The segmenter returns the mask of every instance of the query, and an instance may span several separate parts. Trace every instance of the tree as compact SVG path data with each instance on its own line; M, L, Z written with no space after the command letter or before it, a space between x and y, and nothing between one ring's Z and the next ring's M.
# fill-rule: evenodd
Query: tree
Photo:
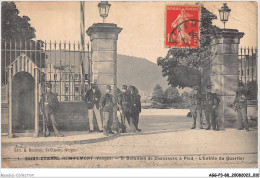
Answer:
M13 2L9 2L6 1L2 2L1 12L2 18L1 16L2 22L1 21L2 29L2 38L8 40L18 40L31 39L35 38L35 30L32 26L31 28L31 24L29 23L30 19L28 16L19 16L19 11L16 7L15 3Z
M188 87L192 87L200 85L201 78L200 77L202 68L204 63L210 59L213 55L210 50L210 37L216 34L220 29L217 27L212 25L212 20L216 19L217 17L206 9L205 7L201 6L201 10L200 33L200 40L199 38L200 45L197 49L191 48L171 48L168 52L165 58L159 57L157 60L157 64L162 67L162 74L164 77L168 76L167 82L168 80L169 84L176 87L177 86L181 88Z
M158 83L154 88L153 90L152 97L152 101L156 103L162 103L164 99L164 92L162 88Z
M36 30L32 27L30 23L29 24L30 18L27 16L19 16L19 11L16 7L15 2L11 2L3 1L1 8L2 22L1 20L2 43L1 47L2 51L1 56L1 71L2 81L1 79L2 84L5 84L7 80L5 75L6 71L6 67L18 57L22 53L26 54L39 68L45 68L45 61L48 57L43 51L44 42L40 40L32 40L35 38L35 34Z
M176 103L180 101L181 101L180 95L177 89L176 88L176 87L169 86L166 90L165 93L165 99L167 103Z

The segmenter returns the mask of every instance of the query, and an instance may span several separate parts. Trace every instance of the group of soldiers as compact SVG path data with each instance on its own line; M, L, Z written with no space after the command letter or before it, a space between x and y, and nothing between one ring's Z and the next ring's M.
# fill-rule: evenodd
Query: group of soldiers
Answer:
M131 132L139 132L142 130L138 128L139 122L139 115L141 112L141 98L139 94L138 93L138 89L134 86L130 86L128 90L128 86L124 85L122 87L122 92L119 93L118 98L118 106L119 116L121 119L121 128L123 133L127 132L127 125L128 123L130 133Z
M116 104L111 93L112 87L107 84L105 94L101 95L100 91L95 84L91 84L91 88L86 92L85 99L87 106L90 132L94 132L94 117L96 118L98 129L95 131L102 132L107 136L114 133L111 128L113 121L115 110L118 112L116 119L118 126L117 130L121 130L122 133L131 132L139 132L141 131L138 126L139 122L139 115L141 112L141 98L136 87L123 85L122 87L122 91L119 90L117 96L117 102ZM212 129L215 130L219 130L220 123L218 122L216 109L219 105L220 99L216 93L213 93L211 85L206 85L207 90L206 94L201 94L198 87L194 87L191 97L191 107L190 107L193 120L192 129L196 129L196 121L199 117L199 128L208 130ZM57 94L51 91L53 85L49 84L46 84L46 91L42 96L40 102L40 113L43 118L43 133L45 137L50 135L50 126L52 126L55 136L60 137L64 137L57 128L57 124L55 120L55 114L58 110L59 104ZM237 111L237 117L239 125L237 129L249 131L247 115L247 93L244 87L243 82L239 82L236 92L236 96L233 102L226 105ZM204 110L206 121L206 127L203 128L203 121L202 114Z
M207 85L206 88L207 90L206 94L201 94L198 87L194 87L193 92L194 93L190 96L191 102L191 106L190 108L193 120L193 123L191 129L195 129L196 127L196 121L198 117L199 119L200 127L198 128L208 130L212 129L216 131L220 129L220 124L217 118L218 114L215 109L219 106L220 100L220 99L216 93L212 92L212 88L211 85ZM232 103L228 103L228 105L227 106L232 108L233 109L237 112L238 126L238 130L244 130L249 131L248 125L247 112L247 102L246 91L244 87L244 85L242 81L238 82L238 87L236 91L236 95L235 99ZM203 128L203 121L202 114L204 110L206 121L206 126L207 127Z
M205 111L206 121L206 130L210 130L212 128L213 130L217 130L218 129L218 125L216 121L215 112L215 108L219 105L220 101L220 100L216 93L214 93L213 94L211 85L207 85L207 91L205 95L201 94L198 87L194 87L193 91L194 93L195 94L191 95L191 112L193 119L193 124L191 128L191 129L195 129L196 127L196 121L197 117L199 117L200 129L204 129L203 126L203 122L202 113L203 109Z
M88 109L89 123L90 129L89 133L94 131L93 119L94 121L94 114L97 121L98 129L97 131L103 132L107 136L114 133L111 128L113 121L113 114L116 109L118 114L117 116L117 120L119 124L119 128L117 130L121 129L121 133L126 133L128 125L128 132L138 132L142 131L138 127L139 119L139 115L141 112L141 98L136 87L132 86L128 89L126 85L122 85L122 93L119 89L117 99L117 103L114 103L113 96L111 93L112 88L108 84L106 87L106 93L102 97L100 91L95 84L91 84L91 89L88 90L85 97L85 102L87 103Z
M86 93L84 100L86 102L87 106L89 122L89 132L94 132L94 118L96 118L97 124L97 131L102 132L107 136L110 134L114 134L111 127L113 122L114 112L115 110L118 113L116 118L119 128L117 128L117 131L121 130L122 133L131 132L138 132L142 131L138 128L139 120L139 115L141 112L141 98L138 93L138 89L134 86L130 86L128 87L125 85L122 86L122 93L119 89L117 97L117 103L114 102L112 93L111 92L112 89L110 85L107 85L105 94L101 95L100 91L95 84L92 83L90 89ZM60 133L57 127L57 124L55 120L55 115L58 111L59 104L57 94L51 91L52 85L48 83L46 85L46 92L41 96L40 105L40 113L43 119L43 134L45 137L50 135L50 127L52 127L56 137L63 137L63 134Z

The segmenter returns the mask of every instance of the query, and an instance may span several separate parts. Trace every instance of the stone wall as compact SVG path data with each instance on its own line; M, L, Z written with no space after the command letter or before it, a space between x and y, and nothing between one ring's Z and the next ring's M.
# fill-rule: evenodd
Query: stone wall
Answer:
M83 102L60 102L59 112L56 115L56 121L58 125L58 128L62 131L88 131L89 129L89 125L87 105ZM6 103L2 103L1 121L1 125L2 133L7 134L8 132L8 117L9 119L8 110L8 104ZM42 119L40 116L39 121L39 133L42 133ZM95 120L93 124L96 124Z
M82 102L60 102L59 107L59 111L56 115L56 120L58 125L61 130L74 131L80 131L89 130L89 124L87 111L87 107L86 103Z

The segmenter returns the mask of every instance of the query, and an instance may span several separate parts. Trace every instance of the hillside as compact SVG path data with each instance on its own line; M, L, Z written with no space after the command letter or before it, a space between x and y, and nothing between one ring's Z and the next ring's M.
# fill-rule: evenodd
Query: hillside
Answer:
M162 77L161 68L162 67L157 66L157 64L151 62L146 59L123 55L118 55L118 86L120 86L124 84L129 85L133 85L137 87L140 90L146 93L147 94L152 92L153 88L156 84L160 84L164 89L167 88L167 83L168 83L166 78Z

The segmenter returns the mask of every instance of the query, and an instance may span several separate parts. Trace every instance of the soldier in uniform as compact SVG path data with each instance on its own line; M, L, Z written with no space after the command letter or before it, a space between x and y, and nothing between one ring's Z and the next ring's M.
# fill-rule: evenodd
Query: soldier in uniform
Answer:
M43 94L40 101L40 113L42 114L43 118L43 133L45 137L50 135L49 128L49 121L51 121L55 136L58 137L63 137L63 135L59 132L57 128L57 124L55 120L55 114L57 113L59 105L59 100L58 102L57 94L52 92L51 90L52 86L50 83L47 83L46 86L46 93Z
M111 128L113 121L113 111L115 103L114 105L113 101L113 97L111 93L111 86L107 85L106 88L106 93L101 97L100 104L100 109L102 109L103 113L103 120L104 118L103 125L103 131L104 135L108 136L108 134L114 134L111 129Z
M94 130L94 126L93 122L94 118L94 113L96 118L98 126L98 131L102 132L103 130L103 126L99 109L99 104L101 96L101 93L99 89L92 83L91 85L91 89L88 90L85 97L85 102L87 103L88 111L89 122L90 132L93 132Z
M127 120L127 122L130 126L130 121L131 109L130 107L131 97L127 90L127 86L125 85L123 85L122 88L122 93L119 94L118 99L119 110L121 115L121 123L122 133L126 133L126 127L125 120Z
M234 100L233 104L235 107L237 112L237 116L238 124L239 125L238 130L243 130L245 128L246 131L249 131L247 115L247 99L246 95L247 95L245 88L244 90L244 85L242 81L241 80L238 84L238 87L236 92L236 96Z
M200 125L200 129L203 129L202 123L203 125L202 114L202 104L203 98L200 92L199 93L199 89L196 85L193 90L194 93L191 96L191 112L193 119L193 123L191 129L195 129L196 127L196 121L197 117L199 117Z
M131 94L130 92L131 100L131 116L133 124L137 132L139 132L142 130L138 128L139 120L139 115L141 112L141 97L138 93L138 91L136 87L135 86L131 86L130 90Z
M220 101L220 100L216 93L211 93L212 89L211 85L207 85L207 89L205 101L205 117L206 115L207 128L204 129L208 130L211 129L211 126L213 130L217 130L217 125L216 121L215 108L219 105Z

